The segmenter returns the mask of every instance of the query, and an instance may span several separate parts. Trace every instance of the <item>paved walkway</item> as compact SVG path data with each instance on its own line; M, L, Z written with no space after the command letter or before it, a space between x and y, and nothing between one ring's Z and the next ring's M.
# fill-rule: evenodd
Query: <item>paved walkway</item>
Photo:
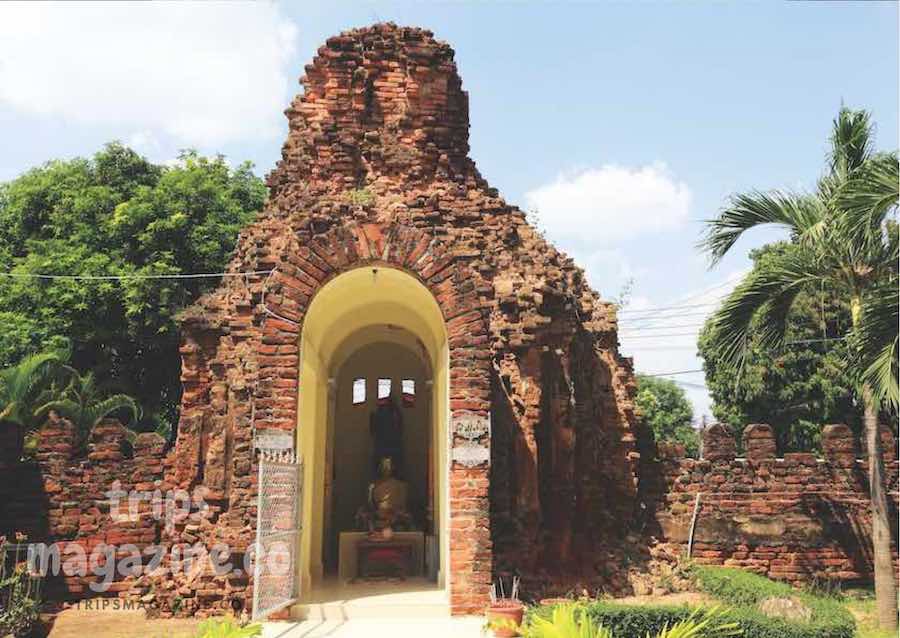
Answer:
M483 619L479 617L448 617L444 618L361 618L339 621L331 620L292 622L270 622L265 624L262 638L441 638L482 638Z

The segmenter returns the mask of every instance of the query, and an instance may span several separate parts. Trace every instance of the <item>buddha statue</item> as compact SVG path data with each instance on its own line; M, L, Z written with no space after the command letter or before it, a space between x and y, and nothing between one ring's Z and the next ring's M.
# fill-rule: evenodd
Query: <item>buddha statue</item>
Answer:
M382 534L385 538L389 538L394 529L409 529L411 525L411 518L407 509L408 486L406 482L394 477L394 462L392 457L382 457L379 462L379 476L369 487L369 502L367 507L361 508L357 515L361 526L365 526L370 532Z

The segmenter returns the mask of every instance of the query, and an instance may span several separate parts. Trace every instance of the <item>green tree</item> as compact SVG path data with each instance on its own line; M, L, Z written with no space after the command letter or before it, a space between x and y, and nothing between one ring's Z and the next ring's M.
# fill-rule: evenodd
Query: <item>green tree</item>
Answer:
M89 159L52 161L0 186L0 272L14 274L0 279L0 367L12 366L28 353L41 351L61 335L72 342L71 366L94 372L97 384L116 387L145 407L140 430L172 425L176 421L181 389L176 313L218 282L214 279L145 279L145 275L173 275L222 271L234 247L239 229L249 222L263 205L267 193L263 181L253 174L249 162L232 169L222 157L206 158L188 150L171 166L154 165L130 149L113 142ZM40 279L33 274L135 277L127 279Z
M689 456L696 457L699 451L699 436L697 430L692 426L693 414L692 407L683 390L676 382L668 379L643 375L638 375L636 404L643 416L644 422L651 427L657 442L681 443Z
M730 427L739 445L744 427L749 423L767 423L773 427L780 451L818 451L821 427L829 423L846 423L858 432L861 426L859 411L854 400L853 380L847 373L844 363L848 355L848 343L840 338L847 333L851 320L848 306L832 294L820 291L800 291L788 312L784 345L777 349L760 343L760 318L754 318L741 370L737 370L721 354L713 337L712 319L701 330L698 346L706 374L706 383L713 401L713 413L718 421ZM792 249L787 243L775 243L751 252L754 265L752 276L771 267L771 262Z
M868 113L842 108L834 122L829 167L812 194L750 192L734 196L717 218L710 220L703 246L716 264L746 231L769 223L789 229L791 244L747 276L726 299L711 321L710 336L719 357L740 372L746 362L748 349L754 338L761 347L776 349L783 348L790 311L802 291L811 294L823 290L845 301L850 308L851 325L845 336L850 343L845 365L862 406L870 486L875 584L880 626L890 630L897 627L897 600L891 554L890 525L878 426L878 410L887 403L897 407L898 269L900 250L896 221L898 168L897 155L873 153L872 126Z

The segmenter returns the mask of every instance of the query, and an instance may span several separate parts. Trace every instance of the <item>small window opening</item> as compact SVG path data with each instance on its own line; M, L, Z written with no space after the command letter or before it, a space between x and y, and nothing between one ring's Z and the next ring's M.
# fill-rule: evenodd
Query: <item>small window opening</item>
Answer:
M366 402L366 382L365 378L356 378L353 383L352 390L352 399L353 405L358 405Z
M412 407L415 403L415 379L403 379L401 382L402 399L404 407Z
M391 394L391 378L379 378L377 384L377 398L380 400L387 399Z

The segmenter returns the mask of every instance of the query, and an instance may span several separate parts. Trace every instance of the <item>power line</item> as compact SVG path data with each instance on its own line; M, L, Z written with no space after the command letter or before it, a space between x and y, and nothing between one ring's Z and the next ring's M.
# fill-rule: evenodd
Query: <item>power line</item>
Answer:
M631 310L624 310L618 311L618 314L626 314L631 315L637 313L654 313L663 311L695 308L709 306L718 305L718 301L714 301L712 302L708 302L682 305L664 306ZM727 295L724 295L716 299L722 299Z
M704 369L694 369L690 370L684 370L672 372L662 373L648 374L644 374L641 376L653 377L670 376L687 374L691 374L695 373L704 372Z
M706 288L698 292L678 300L677 304L684 304L688 301L700 297L720 288L730 285L737 279L743 277L745 273L738 273L718 284ZM666 306L659 307L629 310L625 308L619 311L620 314L626 313L631 314L636 313L651 312L669 309L715 305L718 301L708 302L709 303L681 305L665 307ZM726 297L729 293L715 295L713 299L720 300Z
M706 390L707 386L704 384L683 381L675 379L671 379L672 382L679 385L692 388Z
M679 328L699 328L703 326L703 323L692 323L690 324L678 324L656 325L642 327L624 328L622 332L628 333L629 332L633 333L650 331L667 330Z
M619 335L624 338L631 339L656 339L670 337L674 337L697 336L697 332L691 332L689 333L673 333L650 335L643 334L639 334L635 336L627 335Z
M685 351L690 350L697 351L697 346L650 346L632 345L623 348L624 350L631 351L679 351L677 350Z
M0 277L27 279L27 278L47 280L115 280L138 279L194 279L220 277L239 277L258 276L271 274L274 270L261 270L259 271L238 272L204 273L164 274L152 275L135 274L127 275L55 275L32 273L22 273L0 272Z

